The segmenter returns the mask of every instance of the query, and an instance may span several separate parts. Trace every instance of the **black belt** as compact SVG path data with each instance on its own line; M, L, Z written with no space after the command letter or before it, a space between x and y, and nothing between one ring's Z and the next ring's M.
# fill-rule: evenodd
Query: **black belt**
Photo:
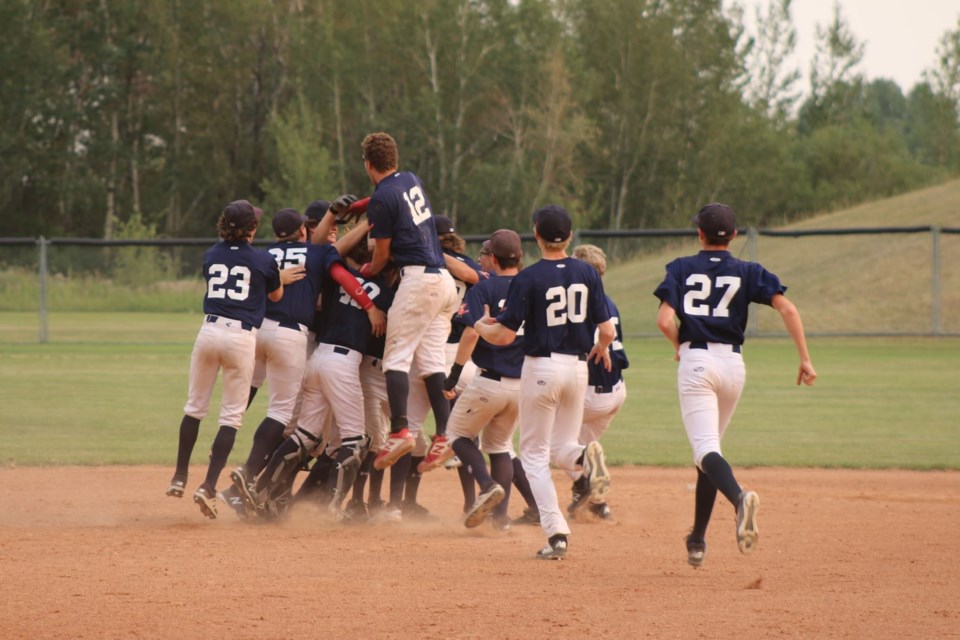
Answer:
M334 353L342 355L347 355L349 354L351 350L347 348L340 346L334 346L333 351Z
M708 342L699 341L695 342L689 342L689 348L692 349L708 350ZM734 353L741 353L741 345L734 344L729 346L731 346Z
M285 328L295 330L300 332L302 328L300 324L293 322L278 322L278 326Z
M499 381L503 378L509 376L503 376L496 372L488 370L481 370L479 374L482 377L495 381Z
M608 394L613 392L615 387L617 387L622 381L622 379L615 384L608 386L600 385L592 386L594 393L599 394Z
M212 314L208 314L206 317L206 322L211 323L215 323L222 317ZM241 329L247 331L251 331L253 327L250 323L240 322ZM228 318L223 318L226 320L231 320Z

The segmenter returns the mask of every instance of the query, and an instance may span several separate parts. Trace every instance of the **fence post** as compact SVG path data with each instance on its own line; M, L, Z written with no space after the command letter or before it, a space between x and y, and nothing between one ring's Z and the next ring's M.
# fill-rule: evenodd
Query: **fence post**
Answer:
M50 242L41 235L38 241L39 249L39 338L40 344L46 344L48 340L47 313L47 278L48 274L47 253L47 247Z
M931 323L932 331L933 335L942 335L941 318L941 271L940 248L940 227L931 226L932 244L932 258Z
M758 233L755 227L751 226L748 228L747 247L747 253L749 261L753 262L757 262L758 246ZM759 328L758 313L748 313L748 319L747 336L753 337L759 335Z

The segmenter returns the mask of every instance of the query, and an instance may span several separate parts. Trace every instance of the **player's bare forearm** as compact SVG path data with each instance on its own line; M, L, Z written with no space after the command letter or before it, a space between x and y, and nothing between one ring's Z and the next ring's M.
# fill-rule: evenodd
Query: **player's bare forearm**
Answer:
M311 243L318 245L328 244L328 237L332 228L336 224L335 219L335 214L328 209L314 230L311 239Z
M480 337L477 331L471 327L466 327L462 333L455 358L455 363L462 365L466 364L470 359L477 343Z
M660 304L657 320L657 325L659 329L674 347L674 354L675 360L679 360L679 328L676 322L676 312L670 305L664 302Z
M267 294L268 298L273 302L277 302L281 300L283 296L284 292L284 287L282 282L279 287L273 291Z
M800 365L796 385L805 384L812 387L817 376L810 357L805 337L805 333L800 315L795 305L782 295L775 295L770 305L780 314L786 329L793 340L800 360Z
M473 285L479 282L479 276L476 271L464 263L449 255L444 254L444 258L447 269L453 277L469 285Z
M365 239L370 227L368 222L365 220L360 222L352 229L338 240L334 246L340 255L344 256L350 253L359 243Z
M376 238L375 243L374 250L370 265L369 270L365 275L376 275L385 267L390 257L391 238Z

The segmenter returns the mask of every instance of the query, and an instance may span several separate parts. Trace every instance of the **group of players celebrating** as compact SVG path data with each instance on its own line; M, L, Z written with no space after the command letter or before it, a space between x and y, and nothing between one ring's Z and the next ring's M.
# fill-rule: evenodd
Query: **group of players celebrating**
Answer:
M474 528L486 522L502 532L517 523L540 524L548 540L535 557L559 560L567 555L570 517L583 508L602 520L613 518L607 500L611 479L599 439L626 400L622 371L629 365L622 345L617 307L604 292L605 255L594 245L577 246L569 256L573 220L563 206L549 205L536 210L532 220L541 260L524 268L520 236L510 229L497 230L484 242L477 262L463 254L464 244L449 219L434 214L419 177L399 170L395 139L383 132L366 135L362 144L364 167L375 188L371 197L360 201L350 195L312 203L303 214L291 208L274 213L272 224L277 241L262 252L250 246L263 212L244 200L228 204L217 223L221 240L204 255L205 317L192 352L188 398L180 428L177 466L166 495L183 497L190 459L219 371L223 371L221 410L206 477L192 496L205 516L216 519L218 498L244 518L275 518L302 500L321 505L339 522L392 522L429 516L416 497L422 474L442 466L457 468L463 493L463 525ZM776 277L763 269L747 269L725 249L736 232L730 207L722 209L720 237L704 207L698 222L708 270L742 271L743 283L733 287L731 276L693 278L675 260L655 295L662 301L658 325L676 349L682 413L698 471L696 522L687 542L688 562L702 565L706 527L718 488L736 506L739 549L747 554L757 544L757 493L740 489L719 450L719 441L742 389L743 377L719 391L702 374L706 362L684 374L682 355L693 349L715 358L714 351L740 356L748 302L769 303L781 313L801 356L800 380L812 385L815 376L797 314ZM267 416L258 427L246 462L230 473L230 487L216 491L246 408L265 379L269 389ZM565 471L572 481L571 500L563 510L552 477L551 464ZM525 500L524 514L513 521L507 514L512 486ZM423 425L432 410L436 430L428 441ZM387 500L380 497L387 468L390 474ZM684 387L699 386L691 395L688 417ZM306 478L296 484L297 472L310 468ZM519 457L512 443L519 427ZM337 225L353 224L341 237Z

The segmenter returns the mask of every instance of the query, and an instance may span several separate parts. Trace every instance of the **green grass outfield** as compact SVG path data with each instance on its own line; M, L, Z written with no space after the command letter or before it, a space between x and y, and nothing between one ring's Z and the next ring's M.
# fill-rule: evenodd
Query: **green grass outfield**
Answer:
M734 466L798 466L871 468L960 469L960 364L960 338L818 338L811 340L811 351L819 376L816 387L795 386L797 362L789 339L749 340L744 351L748 372L747 387L723 446ZM5 401L0 419L0 465L112 464L174 464L178 428L186 392L191 344L200 318L193 316L166 323L155 315L117 318L118 327L101 327L105 343L0 344L0 383ZM690 465L689 449L679 419L675 372L670 345L663 339L645 338L626 341L631 367L627 372L628 401L602 440L612 464ZM248 450L253 432L265 413L266 394L260 394L249 411L230 463L240 463ZM215 412L203 422L194 462L203 462L216 429ZM130 344L106 343L117 336L130 337ZM159 334L147 330L167 329Z

